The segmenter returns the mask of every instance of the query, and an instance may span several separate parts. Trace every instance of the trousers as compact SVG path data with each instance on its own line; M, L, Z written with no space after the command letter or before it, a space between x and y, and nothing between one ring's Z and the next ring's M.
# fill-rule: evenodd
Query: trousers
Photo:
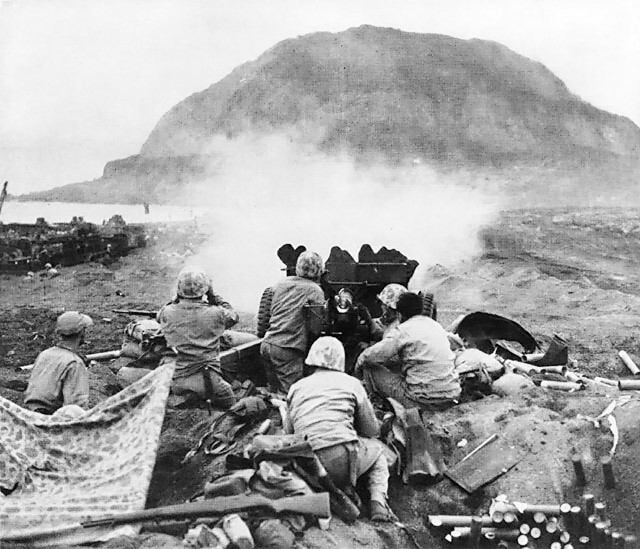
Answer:
M362 381L365 388L369 394L377 394L384 398L392 398L396 400L406 408L417 407L426 411L442 411L454 405L456 401L452 399L414 399L411 394L411 390L401 373L392 371L385 367L380 365L365 365L362 370Z
M380 441L372 438L358 437L358 441L340 444L319 450L315 452L336 485L342 488L355 484L355 481L363 475L367 475L367 483L372 500L385 502L387 497L389 474L389 466Z
M260 350L268 382L272 390L286 394L292 385L303 377L305 353L300 350L288 348L283 348L268 342L263 341Z

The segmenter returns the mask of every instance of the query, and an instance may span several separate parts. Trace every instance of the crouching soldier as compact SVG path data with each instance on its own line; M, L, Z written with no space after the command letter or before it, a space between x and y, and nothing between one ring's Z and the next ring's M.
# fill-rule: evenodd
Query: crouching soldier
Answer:
M235 346L257 338L253 335L240 332L231 332L227 330L238 322L238 313L232 309L231 305L212 291L210 280L203 270L196 268L184 268L178 276L177 289L177 298L159 311L157 317L168 347L173 348L177 353L175 370L171 392L179 398L174 404L185 402L194 396L210 402L212 406L224 409L230 408L236 401L231 385L223 377L219 362L219 356L223 342Z
M383 398L390 397L398 401L405 407L419 407L425 410L437 411L445 409L456 403L460 396L461 391L459 379L454 370L454 357L446 332L443 327L431 318L422 315L423 301L421 296L408 291L398 298L396 307L399 314L400 323L386 334L382 340L363 351L359 356L356 365L356 373L362 377L364 385L370 394L376 394Z
M89 316L69 310L58 317L56 323L56 331L59 341L56 345L40 353L35 362L25 394L25 408L44 414L50 415L63 406L74 405L87 408L89 400L89 377L85 358L78 350L83 343L86 331L93 323Z
M372 406L360 381L344 372L345 362L345 352L339 340L333 337L323 336L314 342L304 363L314 369L311 374L293 384L289 391L287 399L288 411L285 429L288 434L303 434L337 486L347 489L354 486L358 477L366 474L371 498L370 508L372 520L381 521L388 520L392 517L386 502L389 474L387 461L382 443L374 438L379 435L379 426Z

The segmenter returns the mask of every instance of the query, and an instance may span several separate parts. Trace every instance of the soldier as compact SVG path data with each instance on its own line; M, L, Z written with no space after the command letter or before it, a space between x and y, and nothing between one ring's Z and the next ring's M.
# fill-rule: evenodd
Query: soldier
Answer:
M382 316L373 320L371 326L371 340L376 341L381 340L387 332L399 324L399 316L396 309L398 299L409 290L403 286L396 283L391 283L384 287L377 297L381 303L382 311Z
M362 352L358 358L355 371L362 376L363 382L369 393L398 400L405 407L419 407L426 410L439 410L444 409L456 403L461 391L459 380L454 370L454 356L451 350L446 331L432 318L422 315L423 301L421 296L407 291L397 300L397 310L400 316L398 326L389 331L383 339Z
M261 345L261 352L270 386L273 390L286 393L293 383L302 378L305 355L313 337L305 321L304 305L324 305L324 294L319 283L324 268L322 258L315 252L305 251L298 258L296 264L296 276L285 278L274 285L268 321L268 328Z
M44 414L50 415L63 406L74 405L87 408L89 399L89 378L85 357L78 351L84 341L85 331L94 324L89 316L73 311L68 311L58 317L56 323L56 332L59 337L59 341L55 346L40 353L35 362L25 394L25 408Z
M292 434L299 434L305 437L337 486L348 489L352 488L360 476L367 475L371 500L370 504L371 518L377 521L389 520L391 516L387 503L387 494L389 474L387 461L382 443L374 437L379 436L379 426L371 403L360 381L344 372L345 362L344 348L338 339L324 335L314 342L305 361L314 370L311 374L292 385L287 396L288 413L285 423L285 432Z
M178 276L176 299L162 308L157 314L157 318L168 346L177 350L176 367L172 384L172 392L180 399L174 399L174 404L182 403L196 396L208 401L214 406L224 409L230 408L236 401L231 385L224 379L219 363L219 355L223 342L235 346L257 338L253 335L240 332L231 332L227 330L238 322L238 313L232 309L231 305L213 292L209 278L202 269L192 267L183 269Z

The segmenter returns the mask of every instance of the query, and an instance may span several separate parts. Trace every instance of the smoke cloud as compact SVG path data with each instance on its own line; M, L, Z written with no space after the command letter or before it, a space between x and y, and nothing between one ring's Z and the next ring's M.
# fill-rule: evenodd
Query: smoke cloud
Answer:
M212 162L210 179L189 187L185 199L209 209L204 221L212 236L189 262L204 267L212 276L214 289L231 302L237 310L256 312L262 291L285 274L275 251L283 244L301 245L320 254L326 260L332 246L337 245L350 252L355 259L362 244L369 243L376 252L381 247L395 248L421 264L410 285L419 290L423 269L436 263L451 265L480 253L478 230L493 220L500 206L485 193L470 174L444 176L420 164L396 169L382 163L368 167L359 166L348 156L326 156L312 146L301 146L284 135L270 136L246 135L238 139L215 138L211 145Z

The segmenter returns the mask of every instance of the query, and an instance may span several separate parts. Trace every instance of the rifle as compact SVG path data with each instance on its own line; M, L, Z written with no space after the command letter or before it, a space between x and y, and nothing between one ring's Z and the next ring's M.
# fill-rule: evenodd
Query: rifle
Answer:
M287 497L277 499L271 499L261 495L245 495L223 496L205 500L124 513L97 519L88 520L81 523L84 528L122 524L138 523L147 521L170 520L185 518L190 518L194 519L214 515L223 515L255 509L266 509L276 513L289 512L316 516L320 518L331 518L329 496L327 492Z
M146 316L152 318L156 318L158 311L143 310L127 309L115 309L111 312L122 314L135 315Z

